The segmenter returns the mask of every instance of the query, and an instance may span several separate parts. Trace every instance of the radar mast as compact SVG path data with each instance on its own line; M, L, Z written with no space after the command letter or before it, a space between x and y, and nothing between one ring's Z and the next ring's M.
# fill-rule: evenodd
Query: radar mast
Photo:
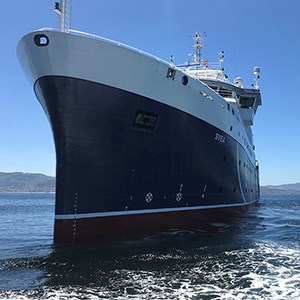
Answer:
M196 34L193 36L194 46L196 50L196 55L195 53L193 61L195 65L199 65L200 67L201 61L201 50L203 47L203 46L202 42L205 36L203 36L199 35L196 31Z

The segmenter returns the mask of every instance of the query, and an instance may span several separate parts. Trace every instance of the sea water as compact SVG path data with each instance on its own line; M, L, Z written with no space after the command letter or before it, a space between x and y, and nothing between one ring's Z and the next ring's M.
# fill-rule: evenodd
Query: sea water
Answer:
M248 213L238 217L228 223L212 223L208 231L199 230L187 231L172 230L130 241L107 244L96 243L68 245L53 245L54 194L20 193L0 193L0 299L286 299L300 299L300 195L262 195L260 204Z

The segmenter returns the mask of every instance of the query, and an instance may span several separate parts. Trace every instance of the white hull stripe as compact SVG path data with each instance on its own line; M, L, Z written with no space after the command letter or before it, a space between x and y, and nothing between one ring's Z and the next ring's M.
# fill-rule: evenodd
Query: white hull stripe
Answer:
M255 201L247 203L216 205L201 206L185 207L168 208L152 209L136 210L120 211L103 212L93 213L71 214L60 215L60 214L55 215L55 220L68 220L79 219L92 218L103 217L120 216L135 215L142 214L165 213L169 212L190 211L198 210L213 209L240 207L250 205L258 201L259 200L255 200Z

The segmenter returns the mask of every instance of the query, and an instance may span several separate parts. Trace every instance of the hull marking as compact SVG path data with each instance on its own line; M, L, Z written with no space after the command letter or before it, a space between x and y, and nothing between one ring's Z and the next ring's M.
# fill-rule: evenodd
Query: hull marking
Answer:
M254 201L246 203L229 204L200 206L186 207L162 208L154 209L149 209L120 211L104 212L92 213L70 214L61 215L56 213L55 218L57 220L71 220L75 218L78 219L92 218L101 217L110 217L115 216L143 214L160 213L174 212L187 211L200 210L211 209L230 208L246 206L250 205L258 201L258 199L254 200Z

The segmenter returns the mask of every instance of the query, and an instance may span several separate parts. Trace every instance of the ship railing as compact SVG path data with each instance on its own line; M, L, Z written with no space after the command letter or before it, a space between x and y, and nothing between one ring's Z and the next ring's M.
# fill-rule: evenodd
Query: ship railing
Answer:
M218 70L223 71L221 67L219 62L209 62L206 60L201 60L201 62L199 63L193 63L187 62L184 64L178 65L176 66L185 70Z

